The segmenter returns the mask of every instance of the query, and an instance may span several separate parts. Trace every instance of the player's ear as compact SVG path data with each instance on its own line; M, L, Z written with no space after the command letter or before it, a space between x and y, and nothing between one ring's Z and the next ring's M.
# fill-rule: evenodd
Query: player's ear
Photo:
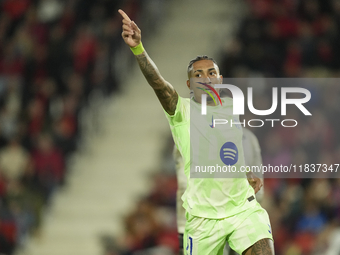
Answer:
M187 86L190 90L190 80L188 78L187 82Z
M220 74L219 79L220 84L222 84L223 80L223 76L221 75Z

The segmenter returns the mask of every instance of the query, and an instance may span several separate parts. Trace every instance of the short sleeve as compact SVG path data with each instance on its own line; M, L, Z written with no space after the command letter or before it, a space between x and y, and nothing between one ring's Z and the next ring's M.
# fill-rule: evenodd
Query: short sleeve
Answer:
M163 109L166 116L169 122L170 126L176 126L188 121L189 121L190 113L190 104L189 99L183 98L179 96L178 95L178 99L175 112L173 115L170 115Z

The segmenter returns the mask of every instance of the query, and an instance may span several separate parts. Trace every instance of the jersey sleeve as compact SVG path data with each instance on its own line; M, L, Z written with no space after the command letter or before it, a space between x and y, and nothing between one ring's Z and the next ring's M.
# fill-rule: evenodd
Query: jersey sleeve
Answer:
M178 96L178 99L175 112L173 115L170 115L163 109L166 116L169 122L170 126L176 126L181 124L187 121L189 121L190 116L190 104L188 99Z

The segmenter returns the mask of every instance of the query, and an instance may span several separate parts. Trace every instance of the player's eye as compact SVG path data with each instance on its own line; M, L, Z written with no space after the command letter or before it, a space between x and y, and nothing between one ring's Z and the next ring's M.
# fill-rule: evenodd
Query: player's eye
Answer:
M216 76L216 72L210 72L210 75L214 76L215 74Z
M201 78L201 74L196 74L195 77L199 78L200 76Z

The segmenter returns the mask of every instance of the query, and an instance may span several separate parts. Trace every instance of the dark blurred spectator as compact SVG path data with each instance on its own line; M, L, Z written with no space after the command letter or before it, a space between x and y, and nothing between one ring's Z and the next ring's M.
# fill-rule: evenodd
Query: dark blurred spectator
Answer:
M31 0L6 0L2 2L2 7L3 11L7 13L13 21L14 20L21 18L25 13L28 8L29 8Z
M10 255L14 252L16 246L17 238L17 228L14 216L8 208L1 207L0 214L0 245L1 252L3 252Z
M100 1L84 0L61 1L57 0L2 0L0 4L0 253L13 254L16 247L24 245L27 235L31 233L39 235L42 222L43 207L50 203L54 193L60 185L67 181L67 158L75 151L83 133L79 113L89 106L93 107L94 95L108 95L119 91L120 82L133 59L131 53L121 49L121 20L117 13L118 8L124 9L132 19L136 20L140 17L146 17L144 25L152 24L155 30L163 17L165 0L150 0L146 2L134 0ZM176 232L153 204L141 202L140 206L127 220L128 232L123 247L128 251L144 250L150 247L150 252L171 252L171 247L177 247ZM172 194L174 182L171 176L162 182L172 191L156 194L162 187L156 187L151 199L160 206L173 206L175 194ZM153 250L153 246L167 246L158 248Z
M75 71L79 73L84 74L90 71L92 67L91 65L93 62L95 57L96 43L97 43L95 38L89 26L84 24L78 28L77 34L74 40L73 48L72 53L73 51L73 61L75 69Z
M46 203L49 203L52 196L54 192L58 186L63 181L65 170L65 164L63 156L59 150L59 149L54 146L53 141L50 135L46 134L40 134L37 140L37 145L36 150L32 152L32 157L34 172L34 176L37 185L40 189Z
M28 132L29 136L32 140L36 138L42 131L44 126L45 118L44 120L45 115L45 111L43 107L43 103L40 100L36 99L31 101L28 107Z
M36 213L36 201L33 201L29 191L26 189L21 181L13 181L8 185L8 189L6 197L6 203L9 209L13 215L16 225L17 229L16 236L16 240L17 245L23 246L29 233L34 230L34 228L38 226L37 221L38 215L34 213Z
M63 107L60 115L55 119L53 132L56 145L60 148L64 155L68 155L68 154L76 149L77 134L79 136L77 120L78 121L77 115L78 113L78 104L79 100L75 94L73 95L65 96L63 99Z

